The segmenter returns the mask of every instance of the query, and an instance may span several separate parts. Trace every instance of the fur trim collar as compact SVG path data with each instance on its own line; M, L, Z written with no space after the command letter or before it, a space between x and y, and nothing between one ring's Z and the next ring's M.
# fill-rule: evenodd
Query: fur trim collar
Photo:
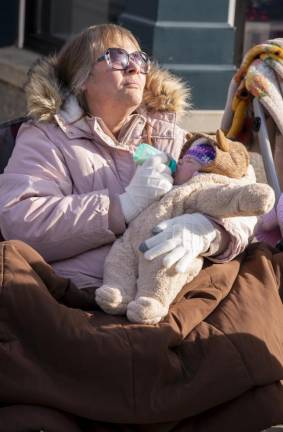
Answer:
M68 110L69 104L65 102L71 97L75 97L60 84L56 75L56 57L49 57L40 60L32 69L29 74L28 81L25 88L26 92L28 112L30 116L38 121L47 122L54 121L56 114L63 110L69 117ZM143 101L142 105L147 112L174 112L179 116L185 113L189 106L188 102L190 95L189 90L181 80L167 71L153 65L151 70L147 77ZM70 113L70 117L73 118L73 113Z

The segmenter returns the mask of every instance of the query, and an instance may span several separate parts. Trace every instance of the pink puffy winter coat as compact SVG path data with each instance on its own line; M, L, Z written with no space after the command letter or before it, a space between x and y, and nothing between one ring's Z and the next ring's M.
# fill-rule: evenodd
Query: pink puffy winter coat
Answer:
M184 105L185 90L180 82L164 71L154 70L145 91L143 105L138 112L131 115L116 139L110 134L101 119L84 115L75 97L70 95L65 102L56 80L52 64L46 62L37 66L29 85L29 94L38 96L27 101L33 114L33 119L22 126L18 134L15 148L4 173L0 177L0 228L5 239L20 239L28 243L41 253L46 260L50 262L58 274L71 278L78 287L99 286L102 278L104 261L110 247L116 236L125 230L125 224L118 197L129 183L136 169L132 156L135 146L140 143L147 141L147 132L150 127L153 144L158 148L164 150L174 158L178 158L185 139L185 133L176 123L176 114ZM234 233L241 232L240 241L243 250L249 240L255 221L251 218L243 218L243 222L235 220Z

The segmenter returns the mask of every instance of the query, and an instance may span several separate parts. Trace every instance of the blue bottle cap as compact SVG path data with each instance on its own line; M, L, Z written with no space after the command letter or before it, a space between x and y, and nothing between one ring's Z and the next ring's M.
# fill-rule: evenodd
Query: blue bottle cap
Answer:
M168 164L168 165L170 169L172 174L174 174L176 172L177 164L175 160L174 159L170 159L169 163Z

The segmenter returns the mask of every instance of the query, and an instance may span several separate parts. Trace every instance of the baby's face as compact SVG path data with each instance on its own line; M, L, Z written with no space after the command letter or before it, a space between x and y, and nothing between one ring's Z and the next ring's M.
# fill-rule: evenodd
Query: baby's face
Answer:
M177 167L174 178L174 184L176 185L180 185L191 179L194 173L198 171L201 167L201 165L198 161L193 158L189 156L185 156L185 157L179 160L177 166Z

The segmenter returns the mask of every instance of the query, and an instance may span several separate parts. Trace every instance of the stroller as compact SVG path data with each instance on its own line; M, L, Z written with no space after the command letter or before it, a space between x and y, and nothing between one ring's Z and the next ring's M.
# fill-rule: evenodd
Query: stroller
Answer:
M263 162L267 180L274 190L276 199L276 205L270 214L264 216L258 224L256 232L258 240L266 241L280 250L283 250L283 197L281 193L283 182L283 123L282 119L283 107L283 39L274 39L253 47L247 52L239 69L233 78L230 85L224 114L222 122L222 127L229 138L234 138L245 142L246 136L252 129L257 136L259 147ZM266 126L270 124L271 128Z
M248 132L252 130L257 134L260 152L261 154L268 183L273 187L275 194L277 206L280 199L281 191L283 180L283 171L279 164L283 159L282 147L283 127L282 115L283 111L283 39L278 39L270 40L265 43L255 46L247 52L239 69L233 78L230 85L224 115L222 121L222 127L229 138L233 138L245 141ZM273 140L271 140L272 130L268 131L267 124L268 117L271 121L273 130ZM280 248L283 248L283 242L279 243ZM283 224L281 228L281 237L283 233ZM277 172L275 167L277 163Z

